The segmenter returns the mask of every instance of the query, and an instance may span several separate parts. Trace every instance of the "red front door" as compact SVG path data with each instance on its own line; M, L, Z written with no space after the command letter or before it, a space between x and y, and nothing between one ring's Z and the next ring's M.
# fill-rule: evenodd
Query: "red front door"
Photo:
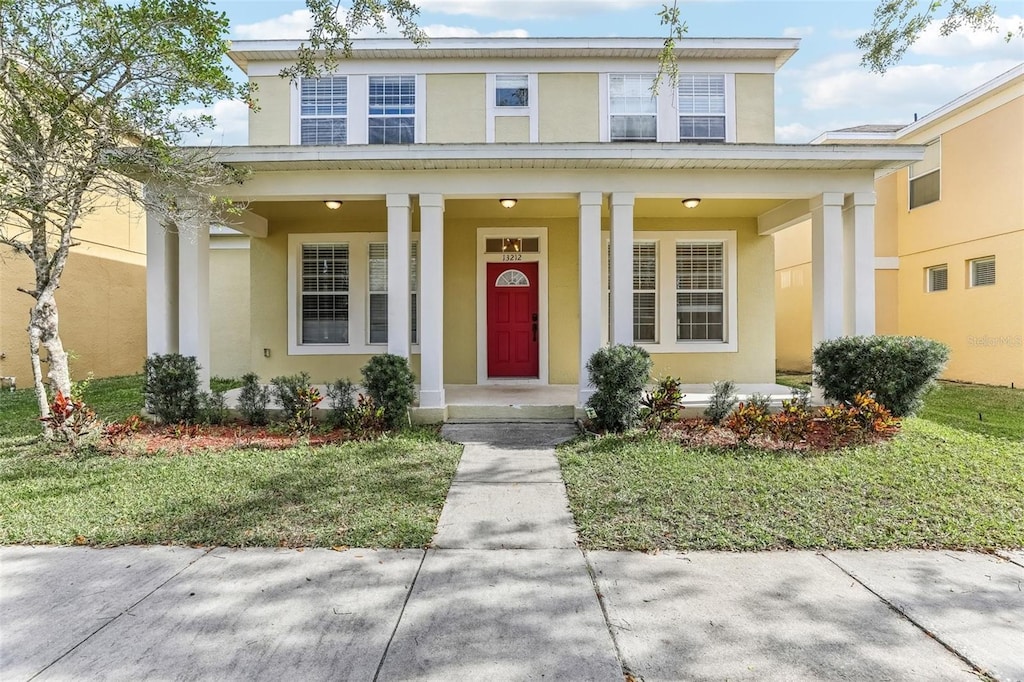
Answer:
M513 263L487 263L487 344L489 377L526 377L535 378L539 376L539 331L537 274L539 265L535 262L517 262Z

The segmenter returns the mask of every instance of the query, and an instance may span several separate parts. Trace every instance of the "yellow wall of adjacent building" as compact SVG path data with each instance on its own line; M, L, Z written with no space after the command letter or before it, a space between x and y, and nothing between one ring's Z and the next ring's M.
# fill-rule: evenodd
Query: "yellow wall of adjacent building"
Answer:
M126 201L98 200L94 211L86 216L74 236L81 244L72 248L56 296L62 342L72 357L70 365L73 379L83 379L91 373L98 378L140 373L146 352L145 220L140 209ZM6 251L0 255L0 350L5 356L0 362L0 376L16 376L19 386L31 386L31 366L29 360L27 328L32 299L16 288L34 288L34 269L29 258Z
M597 73L543 73L538 75L539 142L596 142L600 140L599 101L599 77Z
M775 143L775 99L773 74L735 74L736 143Z
M287 145L291 143L291 89L295 86L287 79L275 76L250 77L250 82L258 88L256 95L258 107L249 110L248 140L250 145Z
M484 74L431 74L426 76L426 107L427 143L482 143L486 141L485 132L486 102L486 82Z
M210 297L211 375L223 377L239 377L249 371L251 359L251 328L252 320L250 306L251 284L250 278L249 237L211 236L210 269L211 290Z
M527 116L499 116L494 119L495 142L502 143L524 143L530 141L530 118Z

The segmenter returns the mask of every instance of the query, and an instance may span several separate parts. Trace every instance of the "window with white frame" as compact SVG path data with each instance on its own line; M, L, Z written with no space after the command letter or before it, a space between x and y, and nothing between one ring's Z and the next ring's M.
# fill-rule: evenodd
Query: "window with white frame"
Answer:
M658 106L652 90L656 74L609 74L609 132L611 141L655 141L657 137L657 114Z
M923 160L910 166L909 177L909 208L912 209L938 201L941 196L941 137L927 143L925 147L925 155Z
M974 259L969 261L969 274L971 287L989 286L996 284L996 264L994 255L982 258Z
M416 94L416 77L412 75L389 75L387 76L370 76L368 80L369 96L368 138L369 144L415 144Z
M929 292L938 292L948 290L948 268L947 264L943 264L926 268L926 290Z
M349 340L349 245L344 243L308 243L301 246L301 309L300 344L347 344Z
M657 242L633 242L633 341L639 343L657 343Z
M676 341L725 341L725 317L724 244L720 242L677 242L675 251L676 271Z
M525 74L497 74L495 78L495 106L499 108L524 108L529 106L529 77Z
M348 119L348 79L344 76L325 76L321 78L303 78L300 82L300 144L305 145L342 145L347 143Z
M388 340L388 272L387 257L388 251L386 242L369 243L368 272L368 313L367 318L368 340L369 344L385 344ZM418 344L418 242L412 241L410 245L410 335L412 344Z
M679 76L678 86L679 136L680 141L726 141L726 98L724 74L684 74Z

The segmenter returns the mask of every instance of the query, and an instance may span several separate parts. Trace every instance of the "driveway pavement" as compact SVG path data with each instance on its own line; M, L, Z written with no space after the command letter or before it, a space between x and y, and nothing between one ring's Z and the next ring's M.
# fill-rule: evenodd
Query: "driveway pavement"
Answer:
M998 680L1024 680L1024 551L999 556L954 552L874 552L668 553L582 552L565 541L575 535L552 446L571 433L559 425L478 425L447 428L446 435L467 445L432 548L425 550L304 550L149 547L100 548L0 547L0 678L4 680L621 680L627 674L638 680L971 680L985 675Z

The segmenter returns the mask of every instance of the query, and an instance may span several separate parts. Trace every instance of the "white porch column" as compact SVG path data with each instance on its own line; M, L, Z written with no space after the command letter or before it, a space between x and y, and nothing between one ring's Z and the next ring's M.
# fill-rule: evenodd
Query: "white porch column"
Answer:
M594 392L594 388L590 383L586 365L590 357L601 346L601 317L603 292L601 270L601 213L603 197L601 192L582 192L579 196L579 283L580 315L580 360L577 403L583 406Z
M875 331L875 238L874 213L876 198L873 192L853 193L845 203L843 213L844 229L845 321L844 330L847 335L873 335Z
M419 403L421 407L441 408L446 405L443 374L443 295L443 228L444 197L439 194L421 194L419 198L420 216L420 284L419 289L421 366L420 377L421 386Z
M408 194L386 194L388 221L388 353L410 358L410 229L411 225L410 208L410 198Z
M147 355L172 353L178 351L178 237L166 224L166 214L151 208L146 215L147 249L146 259L147 303Z
M178 265L179 297L178 305L179 321L178 346L182 355L195 357L200 367L199 376L201 389L208 390L211 372L209 296L209 224L196 218L178 226L179 261Z
M841 193L825 193L811 199L812 245L812 341L814 346L823 341L842 336L844 331L843 292L844 277L843 236L843 219L842 210L845 196Z
M635 195L631 193L616 192L611 195L611 249L610 278L611 302L609 313L611 320L611 343L631 345L633 341L633 228Z

